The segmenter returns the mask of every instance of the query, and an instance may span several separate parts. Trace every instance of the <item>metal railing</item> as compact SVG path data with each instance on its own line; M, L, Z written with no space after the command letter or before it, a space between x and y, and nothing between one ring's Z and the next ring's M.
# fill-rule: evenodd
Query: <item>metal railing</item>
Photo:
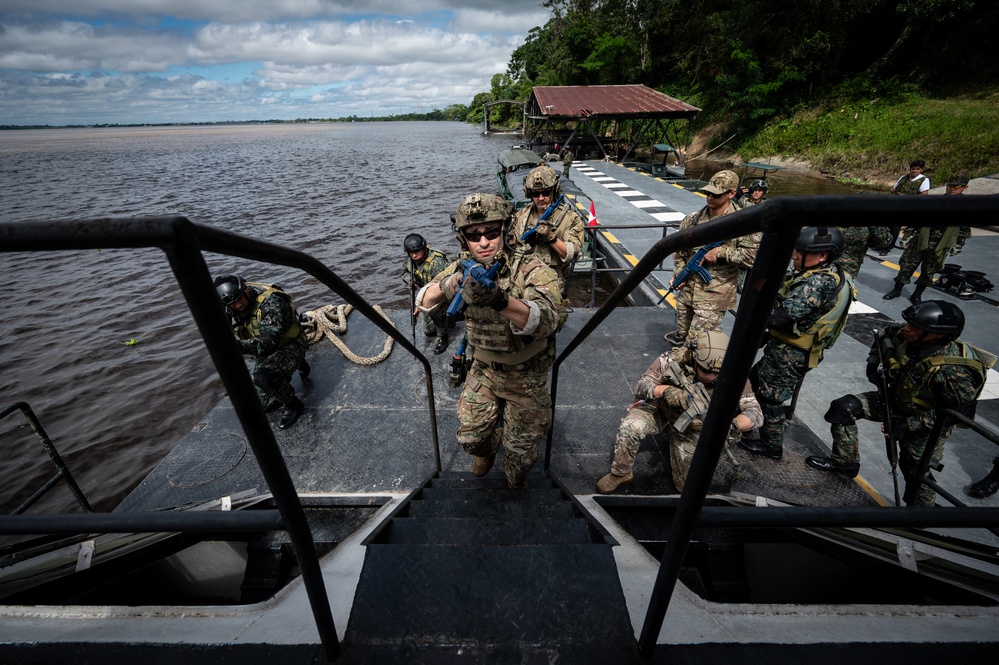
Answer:
M551 392L553 407L557 402L559 370L562 364L610 314L655 270L664 258L676 252L761 231L762 239L755 263L743 286L731 339L740 341L728 348L710 403L669 533L638 644L643 658L652 657L694 528L710 519L713 524L725 523L732 526L775 526L798 527L840 525L999 527L999 508L955 508L947 510L912 508L796 508L749 511L742 508L704 508L704 503L730 427L730 414L735 412L799 233L803 226L840 226L899 225L944 228L960 218L962 225L984 227L993 224L999 213L999 197L816 197L782 197L668 236L655 244L557 357L552 369ZM548 431L544 469L550 471L554 425Z
M278 509L245 513L161 513L81 515L20 515L0 517L0 533L37 534L74 534L82 532L122 533L176 531L256 531L286 530L293 546L327 661L334 661L341 651L310 527L291 478L222 308L203 255L205 251L301 269L314 277L355 308L420 361L424 368L436 470L441 471L441 459L432 375L429 361L409 340L325 265L302 252L189 221L182 216L121 219L105 218L80 221L0 223L0 252L158 247L164 251L214 363Z

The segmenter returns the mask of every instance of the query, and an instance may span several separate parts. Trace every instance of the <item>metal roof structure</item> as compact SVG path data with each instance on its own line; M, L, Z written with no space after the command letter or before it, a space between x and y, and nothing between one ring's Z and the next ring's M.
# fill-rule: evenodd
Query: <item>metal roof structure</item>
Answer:
M527 112L529 116L537 118L562 119L603 118L614 119L647 119L652 118L693 119L701 109L642 85L595 85L591 86L537 86L532 89L532 97Z

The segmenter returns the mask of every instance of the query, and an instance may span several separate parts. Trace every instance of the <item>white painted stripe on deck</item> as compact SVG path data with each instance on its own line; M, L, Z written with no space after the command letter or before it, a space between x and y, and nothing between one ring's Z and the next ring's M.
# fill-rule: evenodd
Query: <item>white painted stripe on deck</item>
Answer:
M614 192L623 197L639 197L639 196L643 197L648 196L641 192L634 190L625 190Z
M659 213L652 213L651 216L661 222L677 222L682 221L685 216L683 213L677 212L661 212Z
M876 309L858 301L854 301L851 305L849 310L849 314L872 314L880 311Z
M669 208L659 201L652 199L648 200L638 201L632 201L633 205L641 209L656 207L660 207Z

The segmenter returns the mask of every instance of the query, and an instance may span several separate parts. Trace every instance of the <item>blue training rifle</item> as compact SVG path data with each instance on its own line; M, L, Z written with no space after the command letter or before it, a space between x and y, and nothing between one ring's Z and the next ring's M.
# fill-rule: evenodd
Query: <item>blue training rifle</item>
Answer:
M496 262L487 270L473 259L466 259L460 263L463 274L462 284L470 275L486 288L491 288L500 267L500 263ZM447 316L454 318L459 313L464 309L464 302L462 292L464 287L461 286L453 299L446 312Z
M564 194L560 194L558 198L549 205L539 219L535 226L525 232L520 239L523 242L527 242L537 231L538 226L543 222L547 220L558 206L564 199Z
M682 287L687 280L692 274L696 274L704 283L708 283L712 278L711 273L701 265L707 253L712 249L719 246L724 243L721 241L705 245L696 252L679 272L675 274L666 293L658 300L657 305L662 303L671 293Z

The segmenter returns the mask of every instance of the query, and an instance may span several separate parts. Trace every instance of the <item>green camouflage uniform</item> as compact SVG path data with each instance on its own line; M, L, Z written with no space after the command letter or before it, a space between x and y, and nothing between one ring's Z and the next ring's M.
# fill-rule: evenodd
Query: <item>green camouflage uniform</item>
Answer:
M843 236L844 242L844 248L842 254L836 261L855 281L868 249L882 250L891 248L892 236L890 229L885 226L869 226L867 227L837 227Z
M751 385L763 411L764 423L760 430L760 439L765 446L782 447L786 417L783 403L790 399L807 372L821 361L823 350L832 346L838 337L847 318L849 305L856 296L851 278L845 273L841 273L834 263L809 269L787 280L780 291L775 310L780 309L793 324L790 328L771 329L762 357L752 369L750 375ZM823 329L822 322L828 322L828 327Z
M581 217L567 200L563 200L546 221L552 226L555 236L566 244L567 253L564 260L548 244L530 245L520 240L524 233L535 227L542 213L538 212L533 204L527 206L516 212L506 238L505 247L534 252L550 267L556 272L559 282L560 293L564 293L566 285L571 275L573 264L581 255L585 238L584 224Z
M509 486L520 486L537 459L536 443L551 425L551 399L547 387L548 371L555 358L555 335L561 302L556 274L535 255L514 255L513 265L504 265L497 278L498 287L510 297L532 304L532 316L524 330L518 329L505 317L489 307L469 306L465 311L466 333L472 361L457 408L459 425L456 438L466 452L477 457L489 457L503 447L505 454L505 471ZM462 268L455 261L432 280L438 283ZM442 286L448 300L455 295ZM506 255L499 259L506 264Z
M919 195L923 180L927 177L922 173L914 179L910 179L907 173L899 178L899 179L893 187L893 190L903 195Z
M563 170L562 175L563 178L568 178L570 170L574 160L574 154L570 149L566 148L563 154L562 162L563 166Z
M934 275L939 272L950 250L956 247L960 250L971 233L970 227L949 227L944 229L926 228L915 229L900 259L899 272L893 281L900 286L908 284L915 270L922 264L916 284L924 288L930 284Z
M617 435L611 473L617 476L624 476L631 473L641 441L648 436L668 432L673 485L682 492L702 426L701 418L696 418L681 434L673 425L683 411L679 407L671 406L663 399L655 399L653 391L658 385L668 385L683 389L667 370L669 362L676 362L689 382L697 381L695 370L682 359L684 349L678 347L659 356L649 367L637 382L634 395L640 402L632 407L622 420ZM754 427L759 427L763 421L762 411L747 382L739 404L740 413L750 418ZM733 425L726 443L731 446L742 437L739 430ZM705 389L710 397L714 387L705 385Z
M917 352L911 357L902 333L903 324L894 323L886 327L884 336L892 341L893 348L885 361L889 366L889 391L894 419L893 436L899 444L899 466L906 480L914 476L936 419L935 408L942 407L956 409L974 402L979 396L985 383L985 368L980 362L969 365L957 364L966 357L977 361L978 357L974 350L958 340L930 346ZM858 429L855 421L831 424L833 443L832 460L843 463L860 463ZM878 422L882 421L882 409L877 390L855 395L861 405L861 413L855 417ZM931 469L940 470L944 444L953 429L952 425L943 430L932 456ZM926 486L922 486L917 499L918 506L934 506L936 494ZM879 360L875 341L868 358L868 367L877 367ZM930 358L943 358L943 364L927 366L924 361ZM916 393L921 405L905 397Z
M250 307L244 316L237 319L230 310L230 322L238 339L239 348L243 354L255 359L252 374L259 398L266 407L271 405L272 401L285 405L295 398L295 391L291 384L292 373L305 361L308 344L305 332L298 320L298 316L290 297L277 286L254 283L248 283L250 294Z
M701 332L719 328L726 311L736 305L736 296L742 268L751 268L755 260L762 234L756 233L730 240L719 246L718 263L703 265L712 275L711 281L705 284L697 275L691 275L676 294L677 340L690 341ZM685 217L679 227L679 232L710 221L706 207ZM678 273L697 250L679 250L674 255L674 275ZM730 202L721 216L736 212L740 209Z
M415 264L408 256L404 259L403 273L402 277L405 284L418 290L427 284L439 273L446 268L449 262L447 256L441 251L428 247L423 260ZM426 336L434 336L446 332L448 325L445 307L429 315L425 313L421 315L423 330ZM411 285L411 278L414 283Z

